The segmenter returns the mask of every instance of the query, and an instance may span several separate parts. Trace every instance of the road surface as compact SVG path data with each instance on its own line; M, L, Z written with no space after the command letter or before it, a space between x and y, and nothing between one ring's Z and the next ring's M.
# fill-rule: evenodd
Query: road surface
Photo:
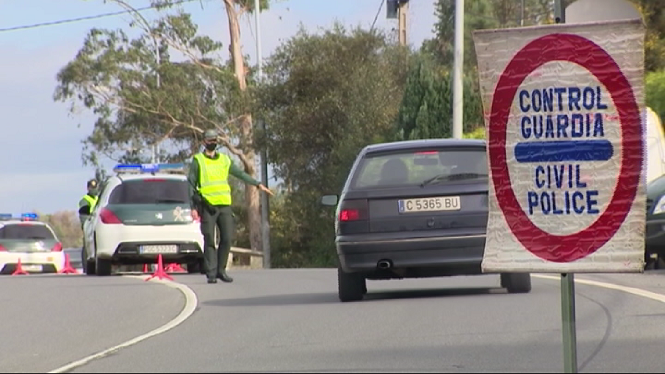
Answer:
M236 280L233 284L206 284L202 275L175 275L176 280L187 285L197 294L199 307L193 315L174 329L77 368L72 372L301 372L360 371L517 372L562 372L562 358L559 281L534 277L532 294L511 295L498 288L498 276L488 276L369 282L368 300L356 303L339 303L336 293L336 272L332 269L302 269L298 270L256 270L230 272ZM175 290L134 278L56 277L0 279L3 289L26 289L21 293L9 291L17 306L3 305L2 316L13 315L27 328L18 329L14 323L6 322L4 331L21 331L18 340L3 340L0 362L6 371L40 371L51 370L144 333L174 317L183 308L184 298ZM665 366L662 343L665 332L665 303L618 290L577 284L578 361L582 372L661 372ZM650 272L646 274L614 275L578 275L577 279L593 279L665 294L665 273ZM46 318L62 314L59 325L48 324ZM94 314L105 315L104 324L95 324Z
M109 347L123 342L156 328L174 318L182 308L184 297L179 291L161 285L118 276L103 278L78 275L44 275L33 274L25 276L0 276L3 300L0 304L0 324L2 335L0 342L0 366L4 372L45 372Z

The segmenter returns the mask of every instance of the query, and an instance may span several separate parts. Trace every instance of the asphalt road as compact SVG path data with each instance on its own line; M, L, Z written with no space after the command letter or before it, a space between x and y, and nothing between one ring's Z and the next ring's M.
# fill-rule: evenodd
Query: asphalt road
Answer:
M0 276L0 286L3 296L0 305L0 329L2 337L0 341L0 366L3 372L47 372L65 364L123 342L156 328L174 318L182 308L184 297L179 291L159 284L117 276L102 278L79 275L44 275L32 274L25 276Z
M176 280L189 286L198 296L199 308L192 316L176 328L78 368L72 372L263 372L269 371L300 372L360 371L515 372L562 372L562 356L559 282L534 277L532 294L510 295L498 288L498 276L463 277L442 279L370 282L368 300L357 303L339 303L336 294L336 272L331 269L306 270L234 271L234 284L206 284L202 275L175 275ZM153 329L178 313L185 302L179 292L160 285L119 277L75 277L70 278L24 277L0 281L5 290L23 288L23 293L10 292L17 306L3 305L3 317L10 314L31 327L19 330L14 322L5 322L5 331L21 331L15 341L3 339L0 361L4 371L46 371L112 346ZM665 303L619 291L577 284L578 361L582 372L662 372L665 365L662 342L665 332ZM578 275L578 279L594 279L665 294L665 273L651 272L646 274L622 275ZM106 316L103 324L95 324L94 313ZM64 315L59 321L48 322L53 315ZM20 313L26 307L31 314Z

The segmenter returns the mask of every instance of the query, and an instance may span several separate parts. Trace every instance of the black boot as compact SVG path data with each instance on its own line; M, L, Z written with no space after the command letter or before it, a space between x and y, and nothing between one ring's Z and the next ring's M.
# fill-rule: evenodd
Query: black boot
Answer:
M226 274L226 271L222 271L218 274L217 278L223 281L224 282L229 283L233 282L233 278Z
M208 278L207 281L208 284L213 284L217 283L217 279L215 278Z

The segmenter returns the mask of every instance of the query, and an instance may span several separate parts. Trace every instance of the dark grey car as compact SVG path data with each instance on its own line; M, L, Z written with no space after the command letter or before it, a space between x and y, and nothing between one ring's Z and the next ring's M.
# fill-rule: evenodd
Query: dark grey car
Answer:
M336 245L339 261L338 276L340 301L360 301L367 292L366 280L416 278L482 274L481 265L484 251L488 212L488 169L485 140L472 140L436 139L377 144L365 147L359 154L349 174L341 195L327 195L322 197L322 205L337 206L335 223ZM501 286L513 293L529 292L531 288L530 273L501 274Z

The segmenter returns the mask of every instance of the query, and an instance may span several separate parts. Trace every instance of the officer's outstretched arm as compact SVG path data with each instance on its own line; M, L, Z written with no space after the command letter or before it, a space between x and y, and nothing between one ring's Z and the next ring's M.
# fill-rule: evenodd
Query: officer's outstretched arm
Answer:
M252 177L246 173L232 162L229 170L229 174L243 181L244 183L258 187L259 189L272 196L274 195L272 191L263 185Z

